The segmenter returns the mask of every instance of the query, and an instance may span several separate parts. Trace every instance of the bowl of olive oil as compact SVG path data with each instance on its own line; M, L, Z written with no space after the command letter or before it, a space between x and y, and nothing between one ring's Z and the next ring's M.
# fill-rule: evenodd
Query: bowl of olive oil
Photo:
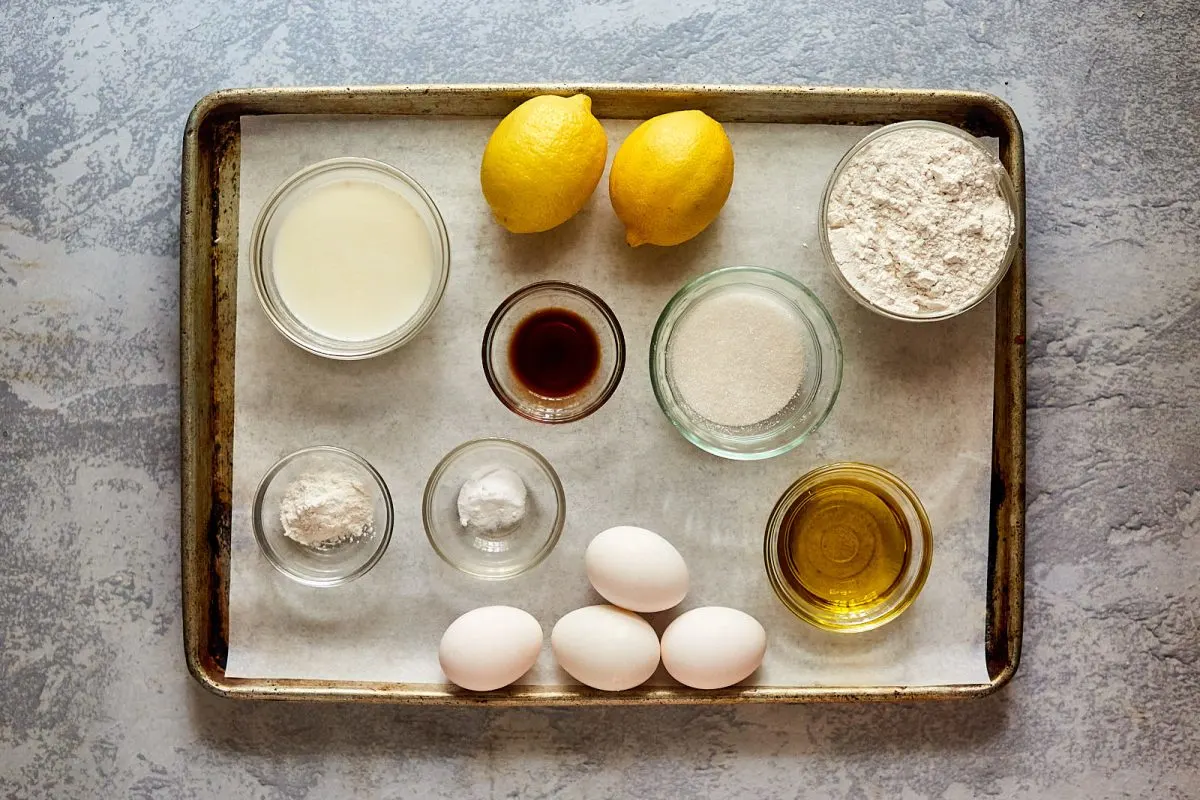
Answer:
M930 523L917 495L907 484L890 472L871 465L847 462L823 466L804 475L784 492L770 515L763 552L770 584L779 598L796 616L820 628L837 632L859 632L874 629L893 619L911 605L925 583L932 560L932 533Z

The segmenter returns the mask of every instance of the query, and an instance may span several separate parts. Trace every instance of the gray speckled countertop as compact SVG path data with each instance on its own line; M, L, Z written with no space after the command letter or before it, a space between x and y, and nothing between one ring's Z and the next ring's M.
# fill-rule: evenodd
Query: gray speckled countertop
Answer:
M9 0L0 9L0 794L10 797L804 797L1200 797L1200 186L1200 70L1195 53L1200 17L1195 0L836 2L469 2L138 0L70 4ZM1029 374L1028 610L1023 665L1010 688L983 701L925 706L505 711L230 703L206 694L185 674L181 648L178 572L177 220L180 139L186 114L200 95L223 86L532 80L746 82L976 88L1003 96L1022 117L1028 144Z

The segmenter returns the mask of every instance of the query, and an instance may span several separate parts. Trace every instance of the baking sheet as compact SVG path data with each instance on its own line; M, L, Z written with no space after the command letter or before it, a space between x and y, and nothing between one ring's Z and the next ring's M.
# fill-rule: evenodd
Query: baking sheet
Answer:
M441 683L435 652L441 633L454 616L479 605L505 603L529 609L548 633L555 620L575 607L601 601L586 584L581 553L593 534L613 524L639 524L664 534L678 546L692 569L692 591L680 608L650 617L658 629L686 609L711 604L737 606L758 618L768 630L767 659L749 683L773 686L929 685L988 682L984 638L991 439L994 315L991 300L959 319L931 326L888 321L852 304L822 265L815 222L821 187L837 160L869 127L727 124L738 161L731 197L715 228L679 248L629 250L601 186L582 215L546 235L514 238L492 222L478 188L478 159L495 119L243 117L240 228L246 234L270 191L295 170L320 159L355 154L394 163L421 181L439 205L450 233L453 269L443 304L421 336L398 352L365 362L339 363L307 355L277 334L259 307L249 278L248 235L240 236L235 378L235 421L228 676ZM687 278L731 263L774 267L799 277L827 304L843 338L846 370L839 402L825 427L793 453L765 462L735 463L704 454L679 437L654 404L646 368L650 333L661 306ZM842 459L862 460L894 470L922 496L934 528L934 562L925 590L904 616L877 631L848 636L814 630L785 611L766 583L761 551L765 521L780 492L810 467ZM547 277L575 281L602 295L621 320L629 349L625 377L610 403L587 420L563 426L545 426L517 418L493 397L483 376L478 346L490 312L510 291ZM441 562L427 545L420 521L420 495L430 469L456 443L479 436L508 436L535 446L556 466L567 492L568 518L561 542L545 563L525 575L497 584L470 579ZM366 456L388 480L397 508L392 547L371 574L344 588L303 588L274 571L257 550L248 519L253 490L262 473L284 453L314 443L340 444ZM525 683L557 685L572 683L554 665L547 648ZM612 152L635 123L605 120Z

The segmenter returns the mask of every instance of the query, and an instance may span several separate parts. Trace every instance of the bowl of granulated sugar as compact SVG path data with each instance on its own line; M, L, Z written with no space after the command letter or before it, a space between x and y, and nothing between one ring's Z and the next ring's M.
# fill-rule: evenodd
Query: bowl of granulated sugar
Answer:
M975 137L953 126L929 121L908 121L885 126L867 135L842 158L827 183L820 210L819 235L826 260L840 284L860 304L889 318L912 321L932 321L958 316L985 300L1003 279L1019 248L1021 222L1020 205L1010 178L1000 161Z
M841 385L842 353L839 336L826 309L807 287L784 273L758 267L739 266L720 269L696 278L679 290L663 309L653 333L650 352L651 383L662 412L685 438L705 451L733 460L753 460L773 457L793 449L822 424L831 411Z

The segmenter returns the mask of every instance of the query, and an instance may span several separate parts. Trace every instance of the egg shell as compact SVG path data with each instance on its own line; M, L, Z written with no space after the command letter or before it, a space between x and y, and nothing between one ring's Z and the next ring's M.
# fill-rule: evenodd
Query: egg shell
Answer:
M661 655L664 666L670 675L684 685L699 689L713 689L726 687L745 679L761 665L766 649L766 633L761 624L753 617L736 609L712 606L691 610L676 618L664 632L661 643Z
M635 687L646 681L657 669L660 653L658 637L650 624L634 613L611 605L596 605L578 609L563 616L555 625L551 634L551 646L559 665L575 679L588 686L607 691L618 691Z
M612 604L634 611L644 613L663 611L681 603L689 590L689 574L685 561L677 549L663 537L649 530L632 526L618 526L603 531L592 540L585 553L585 564L588 577L596 591Z
M474 609L457 618L443 634L438 651L441 668L448 679L462 688L474 691L491 691L511 684L529 670L537 660L543 641L543 631L536 618L523 610L508 606L490 606Z

